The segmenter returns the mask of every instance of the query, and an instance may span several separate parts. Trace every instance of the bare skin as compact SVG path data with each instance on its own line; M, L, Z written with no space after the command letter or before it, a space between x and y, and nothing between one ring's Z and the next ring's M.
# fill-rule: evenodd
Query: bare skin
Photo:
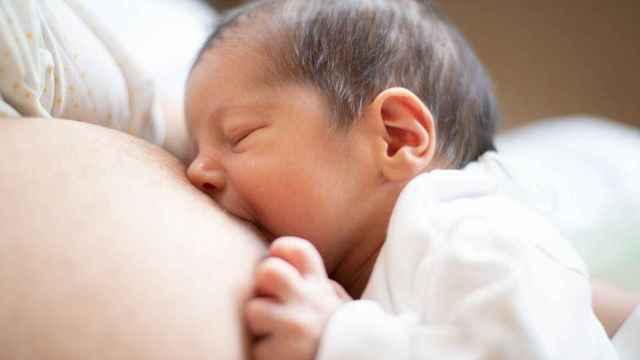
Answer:
M189 185L180 162L160 149L119 133L89 125L59 120L0 120L0 295L0 359L7 359L224 359L247 359L247 338L242 325L242 303L249 297L253 268L264 252L260 237L253 228L227 215L205 196Z
M628 292L605 282L596 280L592 282L593 302L594 311L610 337L613 337L621 327L625 321L633 312L636 307L640 306L640 294Z
M193 190L186 182L181 164L163 151L122 134L92 126L64 121L0 120L0 247L0 359L7 359L194 359L246 359L248 354L241 319L242 303L248 298L253 269L264 250L254 230L225 215L204 196ZM596 312L611 335L628 315L629 305L640 303L640 298L622 297L632 302L611 302L614 290L597 285L593 295Z

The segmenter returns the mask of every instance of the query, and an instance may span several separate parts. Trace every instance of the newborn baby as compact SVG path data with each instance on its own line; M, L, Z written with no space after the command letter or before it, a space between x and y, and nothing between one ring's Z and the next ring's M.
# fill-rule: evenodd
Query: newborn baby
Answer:
M527 358L611 358L611 346L590 309L590 292L584 265L545 220L511 200L511 187L492 145L497 116L490 81L472 51L451 25L429 5L415 1L298 1L266 1L244 8L227 19L206 44L189 80L187 111L198 154L188 171L192 181L230 212L252 222L274 237L291 235L273 242L269 256L256 272L257 297L247 305L247 321L256 338L255 349L257 359L407 358L427 356ZM89 13L75 0L1 0L0 117L68 118L110 127L162 145L175 134L166 133L152 84Z
M517 193L494 151L493 138L498 116L490 80L466 41L429 2L410 0L329 0L325 1L279 0L258 2L230 14L206 43L191 74L187 91L187 119L198 152L188 171L191 181L230 212L253 223L277 239L256 272L256 297L246 305L247 324L255 337L255 359L616 359L615 349L592 311L589 279L585 266L570 246L544 218L517 202Z

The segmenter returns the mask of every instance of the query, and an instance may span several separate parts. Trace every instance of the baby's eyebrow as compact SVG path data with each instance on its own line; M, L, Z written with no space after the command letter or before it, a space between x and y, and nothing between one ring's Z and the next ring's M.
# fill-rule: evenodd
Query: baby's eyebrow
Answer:
M215 122L217 127L222 131L229 130L228 127L235 123L244 119L250 120L267 117L269 111L274 105L272 101L266 100L261 101L249 102L245 104L236 104L223 106L213 111L209 117L209 121ZM236 121L229 121L229 119L233 119Z
M206 123L217 129L221 130L225 130L223 125L228 121L224 121L231 116L230 114L236 113L247 106L228 105L224 105L217 108L210 113L207 118Z
M234 117L233 115L243 112L249 112L249 106L245 105L226 105L228 106L223 106L213 111L209 117L209 121L215 123L216 127L220 128L221 130L225 130L225 124L227 124L229 118Z

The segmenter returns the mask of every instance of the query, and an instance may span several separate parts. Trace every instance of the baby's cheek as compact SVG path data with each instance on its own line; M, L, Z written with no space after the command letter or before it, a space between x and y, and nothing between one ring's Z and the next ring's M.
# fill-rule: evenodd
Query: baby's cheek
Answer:
M330 189L319 181L322 177L317 176L318 168L302 157L270 149L278 154L270 154L266 151L262 154L248 153L242 156L242 161L238 161L237 175L242 174L242 180L237 179L237 190L241 192L240 196L246 200L258 213L259 220L265 228L277 236L288 235L294 235L306 238L310 236L317 237L318 229L328 227L323 204L327 198L326 194Z
M293 235L305 238L311 234L311 230L315 227L314 223L317 217L314 213L315 204L307 202L301 193L297 191L294 186L288 186L284 182L277 185L281 189L264 194L265 201L263 206L264 212L263 217L267 227L276 235L282 236L287 235Z

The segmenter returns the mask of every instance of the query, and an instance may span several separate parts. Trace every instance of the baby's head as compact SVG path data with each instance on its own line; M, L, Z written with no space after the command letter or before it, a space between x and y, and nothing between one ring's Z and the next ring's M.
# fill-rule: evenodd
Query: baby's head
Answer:
M188 125L198 153L189 170L190 179L232 213L257 224L274 235L294 235L309 239L319 249L329 269L362 239L384 236L390 212L402 187L420 173L442 167L460 168L493 147L493 137L498 116L491 83L484 69L463 37L428 1L402 0L275 0L254 3L238 10L224 19L202 49L189 79L186 104Z

